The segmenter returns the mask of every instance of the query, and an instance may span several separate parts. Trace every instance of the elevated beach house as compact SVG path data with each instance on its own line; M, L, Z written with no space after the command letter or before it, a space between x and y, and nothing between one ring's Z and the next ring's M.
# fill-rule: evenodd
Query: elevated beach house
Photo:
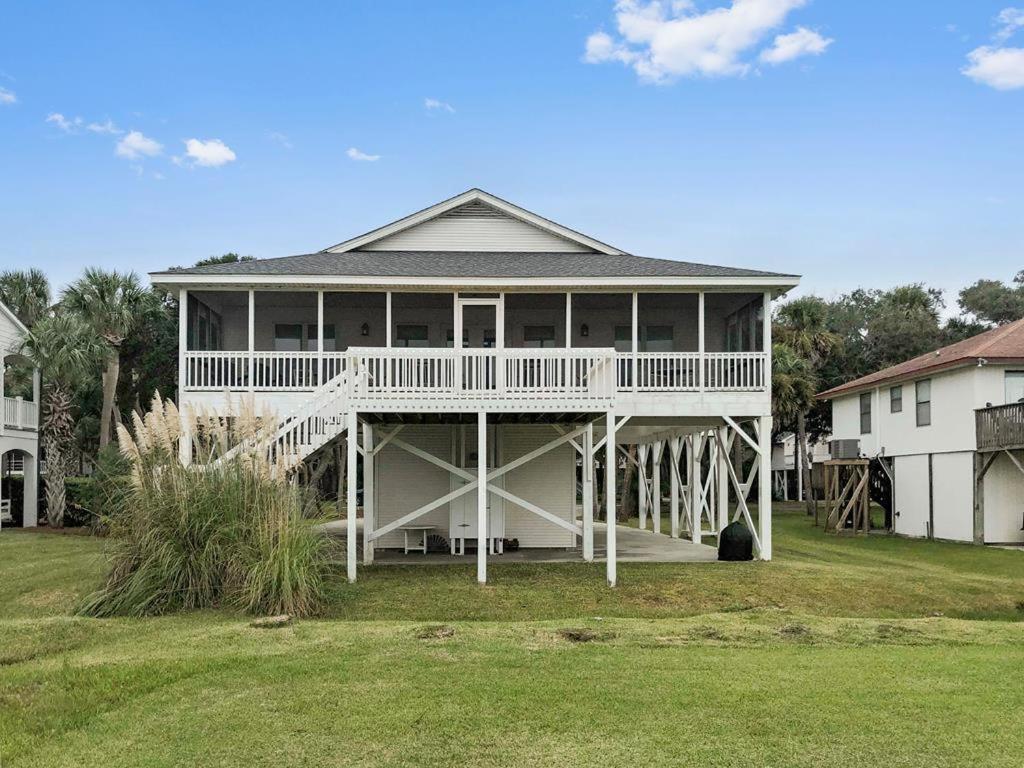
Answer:
M636 456L641 524L661 533L663 508L669 512L665 535L701 541L737 518L750 525L759 557L771 558L770 479L771 448L770 313L772 299L798 283L792 275L635 256L476 189L315 253L154 273L151 280L180 297L179 404L217 409L246 392L279 415L277 442L310 462L342 438L347 446L348 508L353 511L362 490L363 520L361 534L354 513L347 516L348 576L355 579L359 537L365 564L379 551L442 539L456 556L475 547L479 581L486 581L488 557L500 558L504 542L515 539L522 548L578 549L583 560L595 559L595 458L616 467ZM608 525L604 553L609 584L616 579L616 529ZM615 520L616 472L605 472L603 495L607 519ZM746 498L759 487L759 516Z

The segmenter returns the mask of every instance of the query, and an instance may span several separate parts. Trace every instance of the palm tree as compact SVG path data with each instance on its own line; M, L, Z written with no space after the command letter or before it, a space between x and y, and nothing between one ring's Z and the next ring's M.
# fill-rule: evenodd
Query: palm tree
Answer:
M71 465L70 447L75 443L73 390L79 380L92 375L105 350L90 326L72 313L42 316L34 325L22 344L21 353L41 370L43 380L42 403L42 440L47 462L46 492L47 500L47 518L50 526L62 527L65 507L65 481Z
M798 445L805 446L806 433L805 416L813 405L818 379L808 360L794 352L789 346L783 343L773 344L772 403L773 414L780 425L789 425L796 424ZM804 478L804 488L810 488L810 473L805 451L799 447L796 451L798 473ZM808 501L809 508L814 502Z
M0 301L10 308L24 325L31 327L45 314L51 303L51 289L46 275L40 269L33 268L26 270L8 270L0 273Z
M99 448L103 448L110 443L112 419L114 415L116 391L120 374L120 349L126 338L138 325L144 314L152 310L154 301L153 294L141 285L136 273L107 272L96 268L87 268L82 277L70 285L63 293L61 303L84 319L106 346L105 365L102 377L103 398L100 419Z
M793 414L796 421L798 469L802 477L808 516L813 514L810 467L806 429L806 417L814 403L813 391L817 384L817 375L824 361L841 346L841 338L827 327L828 305L818 297L803 297L781 306L777 312L772 336L788 351L791 365L793 356L806 362L806 370L800 374L805 377L810 374L811 397L798 401L798 408ZM774 360L773 378L779 375L780 361Z

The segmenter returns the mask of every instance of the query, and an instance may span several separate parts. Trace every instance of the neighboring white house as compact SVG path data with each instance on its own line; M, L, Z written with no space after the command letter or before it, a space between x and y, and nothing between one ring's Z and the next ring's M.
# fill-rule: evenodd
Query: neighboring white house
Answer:
M776 494L784 500L789 501L791 485L795 485L794 499L804 500L804 479L798 471L797 460L797 437L795 433L787 433L777 437L773 448L772 461L773 481ZM829 447L829 438L822 438L812 443L809 451L813 482L817 487L817 481L813 479L818 467L831 458Z
M38 437L40 381L38 371L31 369L19 351L27 329L10 309L0 302L0 394L2 409L0 413L0 476L7 477L18 475L23 477L24 488L23 525L29 527L36 526L38 514L37 500L39 447ZM15 365L31 373L32 397L28 399L22 395L10 396L11 385L8 380ZM0 524L10 524L13 514L7 481L0 484Z
M451 542L452 551L464 552L467 541L477 546L478 579L485 580L488 551L500 552L502 540L517 539L523 548L580 548L584 560L594 559L594 458L619 460L624 445L639 445L641 521L661 532L660 471L667 466L672 482L668 502L672 536L715 536L735 516L747 521L762 559L771 556L770 483L763 483L757 524L745 502L758 476L770 477L771 398L770 311L772 299L798 283L791 275L633 256L475 188L370 232L312 254L153 273L153 283L176 293L180 301L179 404L221 412L246 392L281 418L274 444L312 461L346 435L348 476L354 480L361 464L364 495L363 559L370 564L377 548L401 548L425 526ZM733 440L761 457L746 477L729 464ZM348 514L348 574L355 579L357 524ZM615 526L609 526L607 578L615 582ZM582 519L577 519L577 469L582 466ZM348 482L348 508L354 510L359 482ZM605 497L615 502L615 472L609 472ZM192 449L183 441L182 460L191 461Z
M833 429L835 439L859 439L862 456L885 457L885 466L893 475L895 532L904 535L993 544L1024 543L1024 464L1020 458L1024 437L1024 320L1014 322L821 393L819 397L832 401Z

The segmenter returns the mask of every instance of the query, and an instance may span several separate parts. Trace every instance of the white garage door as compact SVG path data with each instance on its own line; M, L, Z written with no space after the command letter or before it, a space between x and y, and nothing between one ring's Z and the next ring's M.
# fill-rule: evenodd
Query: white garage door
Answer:
M896 509L895 532L906 536L927 537L929 517L929 496L928 459L927 455L895 456L895 505Z
M933 454L932 465L934 537L942 539L970 542L973 541L973 454L969 452L944 454Z

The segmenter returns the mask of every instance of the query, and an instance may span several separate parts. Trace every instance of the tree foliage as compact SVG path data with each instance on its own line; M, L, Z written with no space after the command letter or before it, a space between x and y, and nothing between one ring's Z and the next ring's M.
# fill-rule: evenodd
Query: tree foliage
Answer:
M979 280L959 292L958 304L964 313L972 316L978 321L989 326L1003 324L1024 318L1024 270L1017 273L1010 286L998 280L985 279Z
M6 270L0 274L0 301L13 311L23 324L30 327L46 314L51 302L51 291L48 279L42 271L35 268L25 270Z

